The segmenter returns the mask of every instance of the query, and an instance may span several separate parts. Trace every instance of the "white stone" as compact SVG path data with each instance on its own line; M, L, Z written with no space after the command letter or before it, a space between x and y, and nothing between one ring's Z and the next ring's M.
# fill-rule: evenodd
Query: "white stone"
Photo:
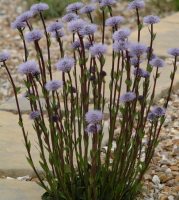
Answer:
M170 195L169 197L168 195L168 200L174 200L174 196Z
M169 168L167 168L165 172L168 174L169 174L173 171Z
M176 154L179 153L179 146L175 145L173 147L173 151L172 152Z
M7 180L14 180L14 178L10 177L6 177Z
M154 175L152 179L152 181L155 185L159 185L160 183L160 178L156 175Z
M22 181L27 181L31 180L31 178L28 174L27 176L17 177L17 180Z

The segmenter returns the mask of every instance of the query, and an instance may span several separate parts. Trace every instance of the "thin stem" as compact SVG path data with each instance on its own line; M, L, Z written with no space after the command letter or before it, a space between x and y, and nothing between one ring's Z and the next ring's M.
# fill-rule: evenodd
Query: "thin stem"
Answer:
M51 61L50 46L50 40L49 35L48 35L46 26L44 18L42 13L40 11L39 15L40 13L40 17L42 21L45 33L46 39L47 48L48 56L48 67L50 75L50 79L52 80L52 76Z
M141 27L140 28L141 24L140 19L139 12L138 8L136 8L137 18L138 32L138 42L140 42L140 39Z

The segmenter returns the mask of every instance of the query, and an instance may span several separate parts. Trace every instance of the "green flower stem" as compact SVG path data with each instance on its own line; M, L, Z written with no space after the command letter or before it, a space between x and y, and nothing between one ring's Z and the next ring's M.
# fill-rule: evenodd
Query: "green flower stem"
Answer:
M77 58L76 53L74 50L73 56L75 61L74 72L75 87L76 91L76 110L78 111L80 110L79 103L79 97L78 84L77 71L76 67L77 69ZM82 133L81 128L81 126L80 119L81 121L80 117L81 119L80 113L77 112L78 124L77 123L78 128L79 140L79 155L82 155L82 146L81 142L82 136L81 131ZM73 34L73 43L75 40L75 34Z
M153 46L154 38L155 40L154 36L154 32L153 28L154 30L153 25L152 23L151 26L149 30L150 32L150 44L148 56L147 66L148 66L151 59L152 53L153 49L152 51Z
M121 57L120 53L118 54L117 65L116 78L115 82L114 91L113 104L112 102L113 106L113 110L115 108L116 102L115 104L116 100L116 97L118 88L118 84L120 79L119 79L121 75L120 68L120 61ZM116 117L115 118L116 120Z
M81 70L81 94L83 110L82 114L83 118L83 128L84 134L83 134L85 150L84 153L84 161L87 169L88 161L88 136L85 132L86 123L84 119L85 114L88 110L89 98L89 94L87 92L87 79L86 75L87 71L86 62L86 57L84 43L83 39L78 33L78 35L80 42L82 50L82 54L80 58L83 61L81 65L80 64Z
M26 21L27 26L31 32L33 29L33 28L29 21Z
M177 56L175 56L175 59L173 65L173 72L171 74L171 82L170 87L168 93L167 99L165 104L164 105L165 109L166 108L168 107L168 103L170 99L173 86L176 72L177 68Z
M98 140L97 127L96 128L96 133L93 134L92 143L92 159L91 157L92 161L91 172L91 176L93 180L92 189L92 196L93 194L92 198L95 200L97 200L97 196L96 192L97 192L96 188L97 190L96 185L96 174L98 169L97 168L97 151L100 149L97 149Z
M139 13L139 11L137 7L136 10L137 18L138 32L138 42L140 42L141 28L140 29L141 23Z
M156 86L158 77L159 77L159 75L158 71L159 71L158 67L157 67L154 79L154 83L151 96L150 99L148 108L146 108L146 118L145 116L143 127L145 127L148 115L149 112L152 104L153 104L154 99L155 95ZM141 123L138 124L142 126L142 121L141 119ZM142 119L144 118L140 118Z
M26 62L28 58L28 51L26 43L24 36L23 30L21 29L19 29L19 33L21 38L23 42L24 54L24 61Z
M36 41L34 42L37 54L38 57L38 54L40 58L39 63L42 63L40 64L41 68L40 66L41 70L41 71L42 75L41 73L43 85L44 84L46 83L46 73L45 64L43 56L42 51L39 45L38 41Z
M126 65L127 79L126 78L127 83L126 86L127 84L126 88L127 86L127 91L130 91L130 87L131 87L129 83L131 82L131 73L130 60L129 53L130 52L126 51L126 56L127 58Z
M44 18L42 12L39 13L39 14L42 21L43 26L44 28L46 39L47 48L48 56L48 66L50 77L51 81L52 79L52 75L51 62L50 47L50 38L47 32L47 30Z
M30 81L33 93L33 95L37 97L38 98L39 106L41 114L42 119L40 121L42 122L38 123L35 123L35 127L34 127L36 131L39 143L39 144L41 151L42 155L41 159L42 158L45 165L48 170L49 171L47 162L45 156L43 145L41 137L41 134L43 131L46 139L46 143L48 144L48 149L50 153L51 151L51 150L49 142L48 135L45 130L44 128L40 130L39 128L40 126L38 125L42 123L45 128L45 121L44 123L43 113L41 105L39 98L39 97L36 84L35 81L34 81L32 76L30 75L28 80ZM37 106L36 101L32 101L30 98L30 102L32 111L35 110L38 110ZM47 176L47 178L50 182L51 177L50 176L50 180ZM34 106L34 109L33 108ZM52 183L51 184L52 186Z
M71 108L70 112L71 114L70 118L71 116L70 120L71 122L70 126L71 124L70 131L71 131L70 136L70 156L71 166L72 174L74 174L73 158L73 143L72 145L73 137L73 130L74 132L73 127L73 122L74 124L76 123L75 118L75 112L74 99L73 92L71 88ZM72 79L69 71L68 76L70 81L70 85L72 88ZM74 134L76 134L75 132Z
M103 8L102 11L102 24L103 22L102 27L102 44L104 44L105 36L105 12Z
M112 144L114 133L115 124L116 120L113 120L112 122L112 115L110 120L111 126L111 132L109 134L108 146L108 150L107 152L105 164L106 164L107 168L109 167L109 162L110 158L109 158L110 156ZM119 108L119 99L121 91L122 85L123 76L124 64L124 55L122 51L122 66L120 80L118 94L116 109L116 113L115 114L114 119L116 119ZM119 65L120 63L118 58L118 64L117 68L119 68ZM111 101L110 106L112 103ZM113 125L113 129L112 127Z
M110 6L108 6L108 10L109 10L110 17L113 17L112 7Z
M91 13L89 13L88 16L92 24L93 24L93 19Z
M60 37L59 36L58 32L56 31L57 38L56 38L58 42L60 49L61 58L65 57L64 56L63 42L62 41Z

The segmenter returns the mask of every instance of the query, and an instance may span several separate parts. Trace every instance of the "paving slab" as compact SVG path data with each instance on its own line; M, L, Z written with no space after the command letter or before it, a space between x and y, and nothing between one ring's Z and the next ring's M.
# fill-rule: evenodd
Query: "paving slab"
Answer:
M171 15L165 18L161 19L160 23L154 25L154 32L156 33L156 37L154 43L154 53L158 56L162 58L169 58L170 56L167 52L169 48L175 48L175 47L179 48L179 12L176 13ZM168 90L170 83L170 76L171 72L173 69L172 65L167 62L166 67L159 70L160 74L160 78L158 80L156 90L156 96L161 96L159 95L165 96L168 92L167 88ZM147 26L146 26L142 29L141 34L141 42L147 45L148 46L150 46L150 34ZM174 86L178 88L179 78L179 70L177 70L174 82ZM131 35L130 40L132 41L136 41L137 39L137 31L134 31Z
M34 182L27 182L23 181L23 182L15 180L12 180L0 179L0 199L3 200L41 200L41 197L44 192L44 190Z
M0 107L0 110L5 111L11 112L17 114L17 108L16 104L15 97L13 97L11 98L5 102L0 105L1 109ZM21 113L24 114L25 114L29 113L30 109L31 111L29 101L24 97L21 95L18 96L19 104L21 109ZM44 99L41 98L40 100L43 108L44 108L44 103L45 105Z
M34 176L34 174L31 168L26 160L26 152L23 139L22 133L20 128L18 125L18 116L14 114L9 112L5 112L1 111L0 114L0 176L7 176L14 177L23 176L27 175ZM24 122L26 126L28 129L29 137L33 144L36 144L37 138L35 134L31 125L32 121L28 119L28 115L24 115ZM32 145L32 153L34 160L34 161L39 168L38 160L39 156L39 155L38 151L34 145Z
M155 40L154 45L155 53L159 56L164 57L168 57L167 50L170 48L179 47L179 12L176 13L161 20L160 23L154 25L154 32L157 34ZM149 46L150 42L150 34L147 26L141 30L141 42L142 42ZM136 31L131 35L130 39L136 41L137 35L137 31Z
M27 155L24 143L22 132L19 126L18 125L18 115L13 114L13 113L2 111L0 111L0 177L6 176L15 177L23 176L28 175L35 178L35 174L30 166L27 161L25 156ZM31 142L31 151L33 160L38 171L41 173L41 168L39 164L39 155L36 134L32 127L32 120L29 119L28 115L24 114L23 116L24 122L25 127L29 134L29 138ZM107 126L105 126L104 131L103 144L107 143L108 137L108 131ZM89 143L89 147L90 149L92 145L91 138L90 136ZM82 145L82 149L84 149L83 147Z

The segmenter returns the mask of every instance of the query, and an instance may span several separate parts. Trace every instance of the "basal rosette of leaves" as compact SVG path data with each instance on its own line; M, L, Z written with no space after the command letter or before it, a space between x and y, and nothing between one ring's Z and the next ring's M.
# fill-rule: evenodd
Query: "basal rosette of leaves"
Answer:
M144 0L135 0L129 3L128 9L133 11L138 31L137 41L130 41L131 30L122 26L124 18L120 16L113 16L113 8L116 4L116 0L96 0L88 5L78 2L67 6L65 16L47 26L44 17L44 13L49 7L44 3L34 4L29 11L22 13L12 24L12 28L17 30L20 35L24 49L24 57L17 70L24 78L24 85L26 92L24 96L29 102L31 110L28 117L32 122L37 136L40 153L39 162L43 171L43 176L40 175L35 165L31 151L32 141L29 140L28 133L24 124L18 99L18 95L21 89L15 83L8 67L8 60L11 56L6 50L0 53L1 70L6 70L13 88L19 116L19 124L22 130L27 154L27 159L37 176L39 185L46 191L41 199L66 200L135 200L140 191L143 176L148 168L158 142L159 135L164 122L167 108L170 97L177 68L177 59L179 55L179 48L172 48L167 51L174 59L172 72L170 76L171 81L168 93L162 108L154 104L155 92L160 75L160 71L165 73L165 62L155 54L153 46L156 35L154 25L160 21L158 16L151 16L140 17L140 11L145 7ZM140 43L143 26L148 26L150 41L150 45ZM108 134L109 140L104 160L101 159L102 150L102 141L104 134ZM42 23L43 30L35 29L32 23L32 19L35 15L39 17ZM104 133L104 108L109 114L109 124L108 133ZM59 56L59 60L52 60L51 46L56 44L60 50L55 52ZM65 35L72 35L68 43L72 50L70 55L64 47ZM111 29L111 47L105 44L106 28ZM96 25L93 14L97 9L103 19L101 24ZM111 59L110 74L105 71L106 59ZM120 134L114 138L115 124L120 124ZM41 40L46 40L46 49L41 48ZM30 46L36 55L30 58L29 51ZM99 30L101 35L100 41L96 39L96 34ZM105 79L107 75L110 79L109 85ZM45 104L42 104L40 94L42 94ZM53 77L58 71L59 79ZM116 148L112 145L116 139ZM106 56L107 51L112 55ZM52 44L52 37L56 42ZM105 95L109 89L109 96ZM126 92L121 92L124 87ZM147 143L143 142L146 137Z

